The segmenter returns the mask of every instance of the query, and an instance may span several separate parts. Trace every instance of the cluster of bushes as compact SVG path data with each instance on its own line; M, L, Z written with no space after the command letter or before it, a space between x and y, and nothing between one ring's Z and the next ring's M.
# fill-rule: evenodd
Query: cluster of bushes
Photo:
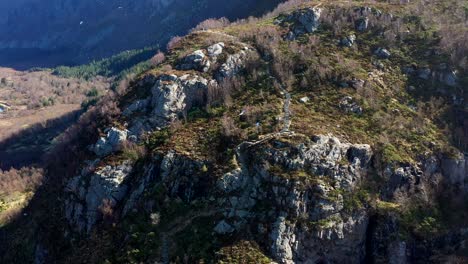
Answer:
M5 171L0 170L0 195L7 195L16 192L26 192L35 190L39 185L42 181L43 177L43 170L38 168L33 168L25 167L20 169L12 169Z

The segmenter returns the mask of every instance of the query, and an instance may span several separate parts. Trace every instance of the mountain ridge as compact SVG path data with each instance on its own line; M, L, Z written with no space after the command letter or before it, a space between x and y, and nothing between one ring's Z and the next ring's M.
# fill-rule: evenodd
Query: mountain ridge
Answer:
M162 59L137 76L126 86L109 93L83 115L78 123L62 135L48 157L46 180L19 217L15 218L1 229L0 253L4 262L67 263L313 263L462 263L467 261L468 172L467 145L467 69L462 59L449 54L466 54L466 44L438 24L438 12L450 12L454 20L466 18L456 12L460 8L455 1L445 1L442 10L436 9L440 3L423 8L414 2L406 3L327 1L289 1L262 18L253 18L228 24L211 22L172 43ZM452 30L457 33L460 24L454 22Z

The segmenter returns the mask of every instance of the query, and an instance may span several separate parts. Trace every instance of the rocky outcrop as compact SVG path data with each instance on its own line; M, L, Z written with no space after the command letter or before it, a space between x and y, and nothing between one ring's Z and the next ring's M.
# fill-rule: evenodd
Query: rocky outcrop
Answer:
M150 107L152 108L152 117L165 121L170 121L174 120L181 115L193 105L197 103L197 101L201 104L209 82L204 78L199 76L186 74L182 76L170 75L165 75L161 76L152 89L152 95Z
M400 200L407 198L412 195L423 190L423 182L422 184L423 171L417 166L408 165L406 166L398 167L394 168L391 166L387 167L383 174L387 181L386 189L382 192L386 200Z
M180 63L176 66L180 70L194 70L202 72L208 72L212 64L216 63L218 56L222 54L225 47L225 45L223 42L219 42L208 47L204 50L197 50L182 59Z
M352 34L348 36L347 36L342 39L341 38L340 44L343 46L347 47L351 47L353 46L355 41L356 41L356 35Z
M360 31L362 32L367 30L369 26L369 18L366 17L358 19L355 23L356 23L356 30Z
M283 26L289 26L290 31L285 38L289 40L293 40L302 35L315 32L318 28L320 24L320 17L323 9L317 8L306 8L295 11L288 15L279 18L274 22Z
M358 115L362 114L362 107L358 105L352 97L348 96L346 96L340 101L339 105L340 109L344 111L344 112L358 114Z
M125 108L124 113L127 117L131 117L133 114L142 113L138 118L130 119L131 121L129 128L130 134L138 136L145 131L157 127L163 127L167 125L171 122L181 117L189 111L193 106L203 106L205 103L205 96L209 85L217 85L216 81L206 79L197 75L191 74L185 74L180 76L172 74L163 74L155 80L151 80L149 85L152 85L151 94L148 98L136 101Z
M101 137L91 148L97 156L102 157L106 156L119 149L122 143L124 143L127 139L127 137L128 131L119 129L114 127L113 127L109 129L105 132L107 133L105 137Z
M280 263L294 263L323 261L337 263L346 260L350 263L359 263L364 257L364 245L367 222L367 217L364 211L356 209L349 214L344 212L342 192L350 191L357 187L369 164L372 154L370 146L342 143L336 138L328 136L317 136L311 141L306 140L296 144L284 143L273 139L269 144L256 145L249 143L242 144L238 150L238 158L242 167L226 174L219 180L218 186L225 194L226 198L219 200L221 209L226 207L222 227L233 226L239 233L245 228L249 228L258 235L259 242L269 249L273 257ZM260 206L264 210L252 210ZM325 249L329 254L323 255Z
M223 42L219 42L219 43L214 44L208 47L207 50L208 56L213 58L213 57L215 58L223 53L223 48L224 50L225 44Z
M379 49L375 50L374 54L380 58L382 59L386 59L390 58L391 54L387 49L383 48L377 48Z
M448 68L446 65L440 65L437 69L433 69L426 67L419 68L415 67L408 67L404 68L404 74L411 75L423 80L436 80L448 86L454 87L459 84L459 78L458 73L456 70Z
M180 70L195 70L199 71L206 72L210 69L211 63L210 61L205 54L203 50L196 50L194 52L182 59L181 63L176 67Z
M128 187L125 181L132 171L132 163L129 161L123 161L120 165L112 166L109 165L94 171L94 166L96 166L99 160L90 163L88 167L84 169L80 175L73 178L68 182L65 191L68 198L65 202L65 215L71 225L80 232L90 232L93 227L101 217L101 211L106 206L113 208L125 197Z
M204 174L203 169L204 162L193 160L189 158L171 151L162 158L160 165L160 174L161 180L167 189L170 197L178 197L186 202L190 202L200 196L206 195L206 193L201 186L207 183L203 181Z
M146 99L138 100L134 102L125 109L123 113L124 116L130 116L134 113L137 112L141 112L145 110L148 106L150 102L149 98Z
M245 46L244 50L243 50L238 53L230 55L228 55L226 62L222 64L218 72L217 77L217 81L221 81L226 78L231 78L237 75L244 68L245 64L245 60L248 56L249 48Z

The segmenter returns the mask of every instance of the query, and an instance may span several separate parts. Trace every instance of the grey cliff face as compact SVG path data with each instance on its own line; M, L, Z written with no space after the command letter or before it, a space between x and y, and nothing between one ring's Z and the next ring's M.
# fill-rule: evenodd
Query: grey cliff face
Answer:
M368 217L365 211L359 210L345 214L343 196L336 190L351 191L357 186L369 167L372 151L368 145L356 145L340 142L337 138L328 136L318 136L311 141L306 141L293 145L274 141L269 145L254 146L247 143L239 147L238 157L240 168L226 174L219 180L218 185L225 193L225 198L220 200L222 208L226 208L223 221L239 230L250 228L269 241L268 246L272 255L280 263L303 263L310 261L314 263L325 259L332 262L343 260L346 255L354 255L349 259L350 263L359 263L364 255L365 230L367 225ZM267 204L270 210L252 213L254 207ZM290 179L283 175L286 171L304 176ZM253 223L262 223L262 227L258 230ZM317 179L311 183L308 178L312 176ZM326 257L321 253L325 250L330 253Z
M85 170L78 176L70 180L66 188L69 198L65 202L65 214L70 223L79 231L84 232L90 232L92 228L100 218L102 213L100 211L105 205L113 207L125 197L128 187L124 182L132 170L132 165L130 161L123 161L120 165L114 166L106 166L93 172ZM89 165L91 167L95 166L98 160Z

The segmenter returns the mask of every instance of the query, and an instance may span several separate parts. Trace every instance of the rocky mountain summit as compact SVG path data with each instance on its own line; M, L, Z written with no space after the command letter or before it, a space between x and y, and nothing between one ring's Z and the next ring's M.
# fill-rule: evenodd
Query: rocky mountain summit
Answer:
M408 263L462 263L467 260L468 160L464 154L466 129L458 114L466 112L466 94L461 85L467 83L466 68L456 60L450 61L443 48L426 51L427 45L444 39L428 29L431 22L414 19L416 7L409 3L397 5L291 1L266 16L193 32L172 45L164 61L137 77L125 88L107 96L82 116L79 123L65 133L51 154L47 180L24 213L28 214L3 228L0 252L5 262L40 263ZM456 72L452 83L434 73L426 79L407 69L434 69L443 62L448 66L442 70ZM40 210L45 207L50 209L46 215ZM27 231L17 228L29 224Z

